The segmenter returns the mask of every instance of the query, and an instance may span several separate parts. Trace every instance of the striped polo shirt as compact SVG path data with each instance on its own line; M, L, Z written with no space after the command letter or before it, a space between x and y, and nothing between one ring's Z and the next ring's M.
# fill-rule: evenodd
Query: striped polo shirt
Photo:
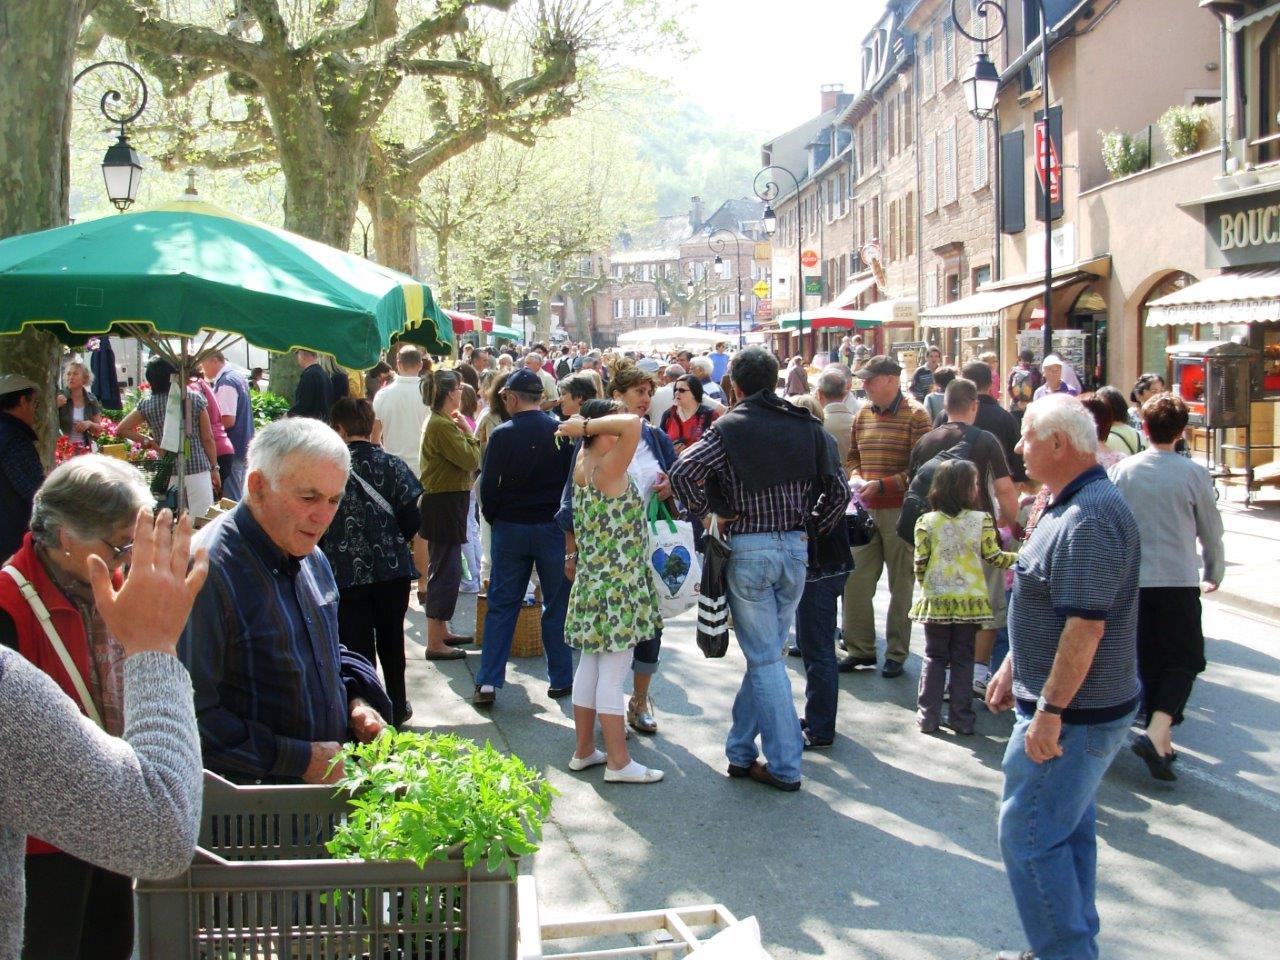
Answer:
M908 466L912 449L919 440L932 429L931 420L922 406L900 392L885 409L868 403L860 409L854 419L846 467L866 481L883 480L884 495L861 492L860 497L867 508L884 509L901 507L909 481Z
M1032 712L1051 671L1065 621L1070 617L1105 621L1104 632L1084 682L1062 716L1065 723L1102 723L1126 715L1140 694L1136 645L1140 547L1138 525L1126 503L1101 467L1092 467L1068 484L1044 513L1021 552L1014 568L1014 586L1007 617L1014 677L1013 691L1023 708Z

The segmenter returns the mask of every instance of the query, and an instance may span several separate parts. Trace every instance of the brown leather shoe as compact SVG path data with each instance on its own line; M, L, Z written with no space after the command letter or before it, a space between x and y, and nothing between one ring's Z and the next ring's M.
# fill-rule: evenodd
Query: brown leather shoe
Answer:
M785 781L778 778L770 771L767 765L756 762L751 768L748 775L753 780L785 792L794 792L799 790L801 786L801 780Z

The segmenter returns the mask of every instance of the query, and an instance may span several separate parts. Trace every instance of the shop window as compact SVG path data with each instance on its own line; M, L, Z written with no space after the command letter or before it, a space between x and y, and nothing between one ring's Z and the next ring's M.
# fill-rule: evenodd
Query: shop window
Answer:
M1265 138L1280 132L1280 123L1277 119L1277 112L1280 108L1280 17L1264 37L1259 50L1259 110L1257 134L1258 138ZM1280 150L1274 142L1260 146L1259 161L1266 162L1277 159L1280 155Z

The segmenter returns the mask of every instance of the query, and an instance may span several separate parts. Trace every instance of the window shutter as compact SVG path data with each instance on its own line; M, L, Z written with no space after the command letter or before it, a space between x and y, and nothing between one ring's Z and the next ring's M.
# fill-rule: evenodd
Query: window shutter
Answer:
M936 137L931 136L925 143L924 160L923 209L925 213L933 213L937 207L937 146Z
M931 268L926 274L925 283L926 287L925 294L925 302L928 307L934 307L938 305L938 272L936 268Z
M1019 130L1001 136L1000 153L1000 228L1003 233L1015 234L1025 230L1025 180L1024 131Z
M973 155L974 159L973 184L975 191L984 187L989 183L989 163L988 138L985 124L981 122L975 122L973 126L974 132L974 146Z
M943 83L948 82L955 78L955 40L954 23L950 17L944 17L942 23L943 51Z
M932 24L930 25L928 34L924 38L921 61L921 72L922 94L925 99L931 98L935 91L934 54L934 41Z
M956 153L956 130L954 119L952 125L944 134L942 163L943 167L943 192L942 201L943 205L954 203L957 198Z

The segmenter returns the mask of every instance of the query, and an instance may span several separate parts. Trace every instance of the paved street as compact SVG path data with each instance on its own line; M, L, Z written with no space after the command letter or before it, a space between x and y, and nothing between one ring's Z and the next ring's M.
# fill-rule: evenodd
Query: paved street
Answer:
M534 864L543 914L623 911L720 900L739 916L758 915L770 950L777 958L982 958L1023 943L996 845L995 816L1001 781L999 763L1011 720L980 713L977 738L922 737L911 723L918 660L914 654L903 679L863 674L842 676L836 748L806 755L804 789L794 796L725 777L722 741L743 661L734 648L724 662L704 661L693 642L692 616L671 626L654 690L663 729L656 738L631 740L636 759L668 771L664 783L650 787L604 784L599 770L573 775L565 767L573 746L570 704L548 699L540 660L517 660L489 722L468 703L478 659L435 665L413 657L409 676L419 724L449 726L514 752L545 771L561 794ZM1100 891L1103 957L1175 959L1274 956L1275 919L1280 913L1280 705L1275 625L1208 603L1205 620L1210 666L1198 684L1179 744L1178 784L1157 784L1136 757L1124 750L1099 795ZM469 627L473 600L465 596L456 627ZM798 660L790 659L797 699L803 690ZM412 640L421 643L421 613L414 609Z

